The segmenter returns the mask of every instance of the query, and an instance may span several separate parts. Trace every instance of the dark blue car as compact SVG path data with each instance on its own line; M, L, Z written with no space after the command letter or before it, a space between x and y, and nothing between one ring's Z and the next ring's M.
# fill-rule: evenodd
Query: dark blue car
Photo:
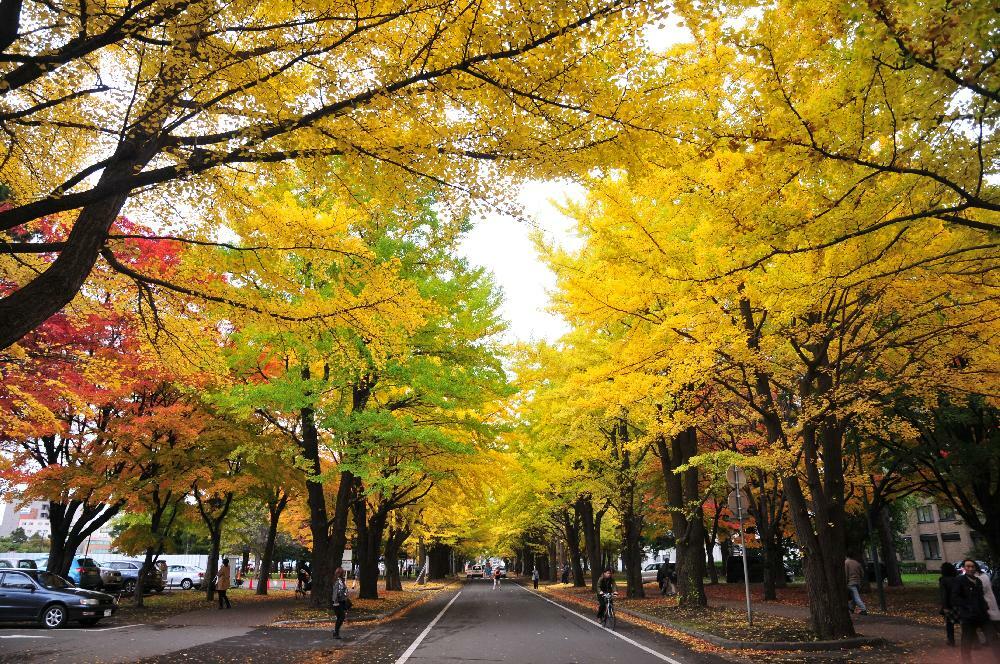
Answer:
M112 616L117 610L117 600L109 594L77 587L67 579L45 571L0 569L0 621L36 621L46 628L55 629L63 626L70 621L77 621L84 625L95 625L101 619Z

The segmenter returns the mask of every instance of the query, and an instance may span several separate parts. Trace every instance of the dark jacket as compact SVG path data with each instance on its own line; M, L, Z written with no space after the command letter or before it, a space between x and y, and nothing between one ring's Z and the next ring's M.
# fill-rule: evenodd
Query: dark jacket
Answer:
M666 580L668 571L666 562L660 564L658 568L656 578L658 583L662 585L665 580Z
M966 622L984 622L989 621L987 605L984 597L982 582L976 577L969 575L961 575L953 580L950 597L952 607L961 621Z
M958 577L954 576L948 577L942 575L939 579L939 598L940 610L943 615L949 615L952 611L952 601L951 597L953 587Z
M614 592L616 588L615 583L613 577L606 578L602 576L599 582L599 591L603 593L610 593Z

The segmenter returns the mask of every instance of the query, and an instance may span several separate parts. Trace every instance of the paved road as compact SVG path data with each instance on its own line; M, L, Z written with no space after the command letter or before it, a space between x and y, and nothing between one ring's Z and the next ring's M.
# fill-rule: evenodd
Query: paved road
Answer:
M340 661L352 664L393 661L399 664L428 664L438 662L507 662L522 664L665 664L715 664L724 661L714 656L694 653L678 642L621 622L614 633L603 629L591 620L586 609L568 609L511 582L495 592L489 582L472 582L463 585L458 592L444 593L394 626L387 625L359 640Z
M569 610L511 582L495 592L487 581L466 583L439 594L397 618L376 625L361 623L345 625L343 641L333 641L329 630L253 627L257 618L237 618L241 611L225 612L199 611L170 619L169 624L124 626L106 631L99 629L47 631L29 628L0 628L0 663L36 664L41 662L80 663L141 662L145 664L215 664L219 662L257 662L273 664L332 661L342 664L420 664L474 662L510 662L520 664L719 664L724 661L712 655L693 653L677 641L620 622L615 633L604 630L591 621L588 610L574 608Z

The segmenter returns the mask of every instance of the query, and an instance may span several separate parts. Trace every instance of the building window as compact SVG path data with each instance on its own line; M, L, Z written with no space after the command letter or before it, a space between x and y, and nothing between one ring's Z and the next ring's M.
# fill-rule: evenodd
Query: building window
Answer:
M940 544L936 535L921 535L920 538L922 549L924 560L941 560Z
M929 505L923 505L925 506L918 507L916 511L917 519L918 523L929 523L933 522L933 506Z
M901 560L907 561L915 559L912 537L908 536L903 536L899 542L897 547Z
M939 521L954 521L956 518L956 513L953 507L942 507L938 506Z
M941 533L941 540L944 542L961 542L961 536L959 532L949 532L947 533Z

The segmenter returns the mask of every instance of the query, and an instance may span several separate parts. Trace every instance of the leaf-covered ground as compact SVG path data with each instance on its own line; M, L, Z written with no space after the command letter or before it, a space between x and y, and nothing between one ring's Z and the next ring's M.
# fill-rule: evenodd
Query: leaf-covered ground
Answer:
M198 610L212 608L216 604L206 600L204 592L196 590L177 590L145 596L143 607L137 607L132 597L122 597L116 618L128 620L141 620L145 622L155 622L175 615ZM286 599L292 597L292 591L271 591L267 596L257 596L254 591L243 589L232 589L227 593L234 604L265 602Z
M902 588L885 587L887 611L882 613L876 587L872 585L870 589L862 595L871 615L884 615L936 626L941 625L941 618L938 612L938 592L936 584L936 577L930 577L933 581L933 585L925 579L912 580ZM751 597L755 605L780 604L802 607L808 607L805 585L801 583L794 583L777 590L778 600L763 602L763 587L759 584L751 584ZM737 602L744 602L744 588L742 584L705 585L710 604L720 601Z
M348 615L348 620L368 619L392 613L431 596L449 584L435 582L420 586L412 583L404 583L403 591L387 591L379 588L379 599L360 599L351 593L352 608ZM287 610L279 616L278 622L286 623L279 626L291 628L302 627L315 628L324 627L334 624L336 617L332 609L311 607L302 599L302 605Z
M724 638L745 641L815 641L815 636L805 623L797 620L765 614L755 614L753 627L748 626L745 612L726 608L710 607L703 609L683 609L677 606L677 599L660 596L654 586L647 586L648 597L643 599L631 599L621 596L616 600L621 608L630 609ZM568 585L556 584L548 587L547 591L579 601L593 602L593 595L589 588L575 588Z

